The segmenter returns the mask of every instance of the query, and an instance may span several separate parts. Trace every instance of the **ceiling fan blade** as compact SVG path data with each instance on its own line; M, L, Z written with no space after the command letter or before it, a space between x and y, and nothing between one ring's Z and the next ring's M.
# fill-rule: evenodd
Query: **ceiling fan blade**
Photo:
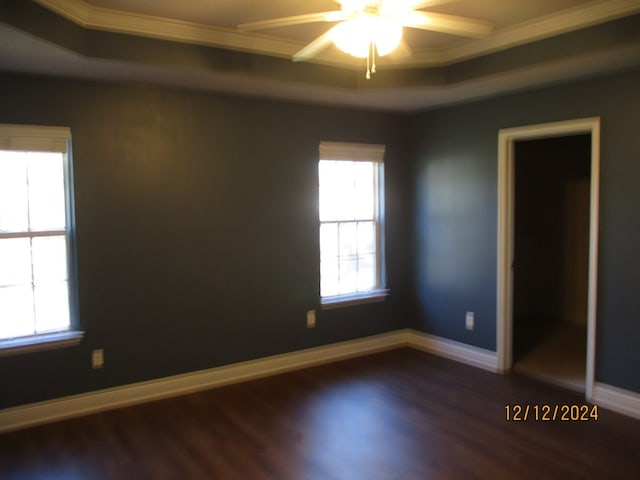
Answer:
M344 15L342 11L332 11L328 12L323 12L299 15L266 20L243 23L238 25L237 28L242 31L247 31L281 27L302 24L320 22L336 22L344 19Z
M334 26L326 32L312 41L303 48L293 55L292 60L295 62L308 60L316 55L321 51L328 47L332 42L332 33L336 26Z
M434 6L443 4L452 3L459 0L424 0L420 1L418 0L413 3L412 7L414 10L418 10Z
M493 23L489 21L464 17L431 12L425 12L413 11L406 17L405 26L418 29L434 31L464 36L480 38L485 36L492 32L494 27Z

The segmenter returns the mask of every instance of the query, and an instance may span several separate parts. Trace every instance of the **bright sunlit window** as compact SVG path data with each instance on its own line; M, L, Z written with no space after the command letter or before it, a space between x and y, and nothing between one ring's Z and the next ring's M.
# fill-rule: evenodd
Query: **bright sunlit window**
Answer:
M71 191L68 151L70 132L68 128L0 125L0 340L5 347L8 340L31 338L70 331L72 327L72 307L70 282L72 267L72 251L70 243Z
M321 142L320 147L319 177L320 261L320 293L323 304L374 297L384 295L384 274L382 225L383 215L383 172L384 146L327 142Z

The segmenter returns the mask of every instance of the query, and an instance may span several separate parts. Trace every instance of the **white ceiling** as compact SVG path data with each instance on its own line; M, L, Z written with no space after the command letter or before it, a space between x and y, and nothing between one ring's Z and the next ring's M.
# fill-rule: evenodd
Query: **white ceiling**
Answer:
M414 110L582 77L625 67L640 60L640 45L631 45L569 57L560 62L549 62L450 85L403 88L367 89L344 89L225 73L206 72L87 58L7 25L0 24L0 69L85 77L122 79L324 103L394 110ZM234 27L243 22L340 9L333 0L152 0L34 0L39 4L83 27L249 52L286 59L328 28L328 23L273 29L258 34L240 32ZM454 35L405 29L405 38L413 53L410 57L379 62L380 67L392 69L448 65L619 18L640 13L640 0L473 0L437 1L427 10L494 21L495 31L484 39L467 39ZM327 49L314 62L350 69L362 69L361 63L336 49Z
M298 0L273 0L269 1L247 0L154 0L85 0L88 5L113 10L166 18L232 29L239 24L247 22L317 12L339 10L339 4L332 0L309 0L302 2ZM434 6L424 9L437 12L483 18L495 22L496 28L501 29L532 19L554 14L566 9L591 3L593 0L519 0L515 1L495 0L456 0L448 2L434 2ZM270 30L270 35L302 41L311 41L313 33L306 28L291 30L287 28ZM442 36L441 40L456 41L449 36Z
M38 3L86 27L209 45L288 58L309 42L330 28L325 22L263 30L258 33L240 32L236 28L240 23L301 14L339 10L339 4L333 0L268 0L34 0ZM640 12L640 0L433 0L434 5L424 10L488 20L494 23L495 31L486 38L470 39L448 34L405 28L405 37L413 55L401 58L381 59L379 63L395 68L414 66L442 65L500 50ZM350 68L361 68L361 64L333 47L323 52L312 61Z
M340 10L340 5L332 0L269 0L180 0L87 0L87 4L100 8L166 18L235 30L237 25L248 22L318 12ZM582 7L594 2L590 0L462 0L440 1L434 0L434 5L424 10L484 19L493 21L497 30L503 30L533 19L539 19L556 14L571 8ZM269 36L304 43L309 42L317 35L328 29L327 24L320 24L278 28L260 32ZM407 31L411 41L411 47L417 50L436 47L444 48L459 44L467 40L456 36L437 33Z

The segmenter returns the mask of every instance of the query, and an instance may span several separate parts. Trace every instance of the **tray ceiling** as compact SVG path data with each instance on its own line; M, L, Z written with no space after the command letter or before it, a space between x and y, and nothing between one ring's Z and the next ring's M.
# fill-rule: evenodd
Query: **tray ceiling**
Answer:
M616 70L640 67L640 0L521 0L515 3L502 0L437 1L425 10L493 21L496 30L486 38L468 39L454 35L405 29L405 38L413 54L400 58L382 58L378 63L380 73L370 82L362 81L363 62L331 48L304 64L289 62L292 54L329 28L327 23L271 29L255 33L240 32L235 27L243 22L340 9L333 0L269 0L92 0L5 0L0 11L0 69L85 77L123 79L307 101L392 110L414 110ZM80 28L87 45L71 44L53 32L55 20ZM170 59L163 49L168 45L173 53ZM203 61L208 47L212 60ZM143 55L143 43L153 54Z

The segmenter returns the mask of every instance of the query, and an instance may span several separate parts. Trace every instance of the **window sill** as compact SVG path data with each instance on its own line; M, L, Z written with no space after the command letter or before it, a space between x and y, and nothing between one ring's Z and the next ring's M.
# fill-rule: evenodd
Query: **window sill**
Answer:
M48 350L78 345L83 338L84 332L80 331L67 331L22 337L0 340L0 356L14 355L38 351Z
M339 295L328 297L322 297L320 303L321 309L331 309L380 302L384 301L389 295L389 290L377 290L375 291L357 294Z

